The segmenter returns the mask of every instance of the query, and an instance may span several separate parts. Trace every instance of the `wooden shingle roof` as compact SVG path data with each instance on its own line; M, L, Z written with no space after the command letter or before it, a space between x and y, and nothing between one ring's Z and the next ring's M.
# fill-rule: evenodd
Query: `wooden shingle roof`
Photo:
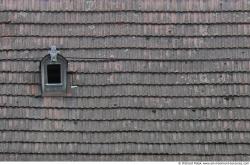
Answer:
M250 155L250 45L250 2L246 0L133 0L0 0L0 160L188 160L250 160ZM42 58L47 54L51 45L56 45L62 54L68 61L68 73L70 82L73 87L67 96L48 97L42 97L41 90L39 65Z

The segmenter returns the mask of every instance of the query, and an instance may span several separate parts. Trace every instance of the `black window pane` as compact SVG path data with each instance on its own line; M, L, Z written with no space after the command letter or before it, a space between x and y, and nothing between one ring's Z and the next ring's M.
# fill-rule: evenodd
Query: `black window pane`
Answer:
M48 83L51 84L61 83L61 68L60 64L50 64L52 65L47 65L47 73Z

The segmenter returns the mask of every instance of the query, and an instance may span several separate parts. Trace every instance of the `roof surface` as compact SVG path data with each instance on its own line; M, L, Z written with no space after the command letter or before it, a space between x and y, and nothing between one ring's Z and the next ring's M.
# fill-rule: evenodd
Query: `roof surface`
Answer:
M188 160L250 160L250 55L250 2L246 0L136 0L0 0L0 141L0 160ZM62 54L69 62L68 72L70 82L73 87L68 95L63 97L41 97L39 62L46 55L51 45L56 45Z

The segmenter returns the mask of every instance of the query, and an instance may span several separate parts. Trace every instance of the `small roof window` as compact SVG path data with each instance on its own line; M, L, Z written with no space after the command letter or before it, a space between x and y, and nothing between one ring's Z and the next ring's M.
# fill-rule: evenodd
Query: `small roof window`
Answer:
M61 82L61 64L48 64L47 67L47 78L48 82L46 83L51 84L61 84L62 80Z
M49 50L49 54L47 55L42 59L40 67L41 71L41 79L42 91L43 95L48 95L50 96L57 95L55 96L60 95L66 93L67 87L67 60L61 55L60 55L55 46L52 46L50 52Z

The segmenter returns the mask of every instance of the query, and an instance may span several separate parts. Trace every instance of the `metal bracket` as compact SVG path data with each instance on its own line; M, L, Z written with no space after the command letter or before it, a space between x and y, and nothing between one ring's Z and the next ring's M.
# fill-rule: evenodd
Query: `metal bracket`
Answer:
M61 52L56 49L56 46L53 45L52 47L51 45L51 50L49 50L49 53L51 58L51 62L57 62L57 55Z

